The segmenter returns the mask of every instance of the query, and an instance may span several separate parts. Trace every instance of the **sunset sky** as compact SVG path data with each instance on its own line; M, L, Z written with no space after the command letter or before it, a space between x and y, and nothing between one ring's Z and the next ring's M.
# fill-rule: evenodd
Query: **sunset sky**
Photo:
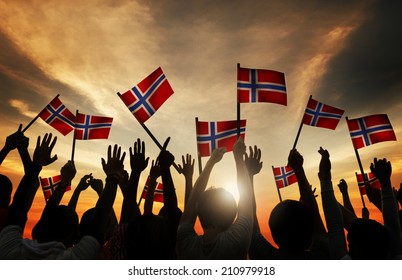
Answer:
M118 144L127 152L137 138L146 142L146 154L154 160L160 151L115 93L128 90L157 68L161 66L175 92L146 124L161 143L170 136L169 150L176 158L176 163L181 163L181 156L189 153L195 158L197 154L195 128L195 117L205 121L231 120L236 118L236 67L239 62L242 67L277 70L286 74L288 106L265 103L241 104L241 117L247 119L246 144L258 146L262 151L263 169L255 178L258 215L264 234L268 234L267 220L272 209L279 200L271 167L286 165L309 95L322 102L345 110L345 114L335 131L326 129L304 126L296 148L304 157L304 166L310 182L319 192L318 167L320 156L317 152L321 146L331 152L332 174L337 199L342 200L336 184L343 177L348 183L353 206L360 217L362 204L355 176L359 168L344 117L355 118L373 114L387 114L396 133L397 141L379 143L359 150L363 165L367 172L374 157L390 159L393 168L392 183L397 188L402 180L402 95L402 3L398 1L173 1L113 1L109 0L11 1L0 0L0 88L1 146L7 136L16 131L20 122L25 126L58 94L65 105L74 112L78 109L82 113L114 117L109 140L76 141L75 162L77 174L73 181L73 189L83 175L91 173L97 178L105 179L101 166L101 158L106 157L107 145ZM38 136L51 131L58 139L54 152L59 160L42 170L41 177L58 174L62 166L71 158L72 134L64 136L39 119L24 134L30 138L30 152L32 152ZM212 172L209 185L228 188L237 197L235 168L232 154L228 153ZM15 190L22 175L22 165L17 152L13 150L2 164L0 172L12 178ZM28 227L35 223L44 206L43 192L39 189L30 213ZM95 191L88 190L81 195L78 205L79 216L96 202ZM183 207L184 177L171 168L181 209ZM281 190L282 198L299 199L298 189L295 184ZM379 212L364 197L372 217L382 220ZM122 198L120 190L115 203L116 214L120 213ZM150 164L141 177L139 194L149 172ZM72 190L65 194L62 203L67 204L72 194ZM198 174L197 162L194 174L194 181ZM125 166L129 171L129 161L127 156Z

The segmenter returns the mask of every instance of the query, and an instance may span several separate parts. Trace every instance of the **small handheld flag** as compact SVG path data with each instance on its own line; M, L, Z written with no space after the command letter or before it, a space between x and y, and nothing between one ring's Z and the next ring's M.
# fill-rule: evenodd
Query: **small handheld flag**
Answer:
M239 103L252 103L263 102L274 103L287 106L287 101L285 77L284 73L272 70L258 69L251 69L238 67L237 76L237 95Z
M217 148L225 147L227 152L231 151L233 150L233 146L237 139L237 120L231 120L229 121L197 121L196 124L197 146L199 157L205 157L210 156L213 150ZM240 125L240 136L245 139L246 124L246 120L241 120Z
M77 112L76 116L76 120L74 138L78 140L85 140L104 139L108 139L109 134L112 126L113 118L109 117L97 116L82 114Z
M61 181L61 175L58 175L50 177L46 178L40 178L40 181L44 195L46 201L48 201L51 196L59 185ZM68 186L66 190L67 191L71 190L71 186Z
M146 122L162 105L174 92L161 68L160 67L153 72L138 84L131 89L120 95L119 96L129 110L140 123Z
M387 115L385 114L376 114L354 119L346 119L350 134L353 145L355 149L359 149L373 144L385 141L396 141L396 136L392 126Z

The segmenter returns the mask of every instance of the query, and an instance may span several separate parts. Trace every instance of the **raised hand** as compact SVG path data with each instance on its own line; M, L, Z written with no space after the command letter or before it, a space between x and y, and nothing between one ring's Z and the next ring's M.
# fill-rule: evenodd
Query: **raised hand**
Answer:
M91 187L98 195L99 196L100 196L103 190L103 181L100 179L91 178L88 183L89 183Z
M5 146L4 147L9 151L10 151L16 148L20 145L25 141L26 142L26 139L29 139L25 137L22 131L22 124L20 124L18 130L14 133L10 135L6 138ZM26 143L24 144L26 145Z
M343 194L348 192L348 187L347 182L343 179L341 179L338 184L339 189L342 194Z
M160 166L159 165L158 161L155 163L154 159L153 161L152 159L150 172L149 176L153 179L155 180L161 176Z
M75 166L73 161L68 161L61 169L60 171L61 175L63 181L71 183L71 182L75 176L76 175L76 171Z
M192 161L192 158L190 154L186 154L186 157L182 156L182 165L179 164L178 167L178 172L186 177L190 177L193 176L194 168L194 164L195 160L193 159Z
M252 176L259 173L262 168L263 163L261 160L261 150L255 146L254 147L254 151L250 145L249 150L249 155L245 154L245 163L249 172L250 176Z
M165 141L164 145L163 146L157 159L161 168L169 168L174 162L175 158L170 152L166 150L168 144L170 140L170 137L168 137Z
M52 163L57 160L57 155L51 156L52 151L56 143L57 139L57 136L52 139L52 135L51 133L49 134L45 134L42 141L40 136L38 137L36 147L33 156L33 162L41 166L46 166Z
M130 150L130 163L131 169L134 173L135 172L141 173L147 166L148 165L149 157L145 158L145 145L144 141L141 142L139 138L138 138L136 142L134 144L134 148L133 150L130 146L129 152Z
M318 175L320 180L322 181L327 180L331 180L331 163L329 159L330 156L328 151L323 149L321 146L319 151L318 151L321 155L322 156L319 167L319 171Z
M298 171L302 169L303 169L304 158L303 157L296 149L292 149L289 154L288 159L288 166L289 166L294 170L297 172Z
M112 149L111 145L109 145L108 150L107 162L104 158L101 159L102 165L104 171L107 176L114 176L118 181L121 175L121 174L124 170L124 161L125 155L126 153L121 154L121 147L117 145L114 145L113 152L112 154Z
M246 146L242 137L239 137L236 141L233 147L233 153L235 158L239 159L239 158L243 159L243 155L246 154Z
M377 158L374 158L374 162L370 164L370 169L374 176L379 179L380 182L382 183L386 181L390 182L390 178L392 173L392 167L390 162L385 159L377 160Z

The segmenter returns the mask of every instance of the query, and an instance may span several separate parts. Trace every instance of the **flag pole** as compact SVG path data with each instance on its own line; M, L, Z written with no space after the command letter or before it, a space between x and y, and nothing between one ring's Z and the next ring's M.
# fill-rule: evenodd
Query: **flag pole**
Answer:
M303 119L304 115L303 115L298 131L296 137L295 142L294 142L292 150L295 149L300 135L303 125ZM312 95L310 95L309 100L309 102L312 97ZM307 105L306 106L307 108Z
M38 113L28 124L22 131L23 134L39 117L42 111ZM59 94L58 93L56 97L51 100L53 100L61 95Z
M151 138L154 142L159 148L161 150L163 150L163 147L159 142L148 128L144 123L139 122L143 128ZM179 169L175 162L172 163L177 172L179 172ZM117 91L117 95L121 98L121 94L118 92Z
M278 194L280 202L282 202L282 199L279 188L276 186L276 187ZM274 166L272 166L272 170L274 171Z
M74 128L73 138L72 149L71 161L74 161L75 149L76 137L75 139L76 125ZM79 110L76 110L76 117L77 117Z
M237 103L236 101L237 105L237 138L241 137L240 136L240 118L241 120L240 113L240 104L239 100L238 91L236 95L237 97ZM240 63L237 63L237 74L238 72L240 67ZM236 87L237 89L237 85L236 83Z
M196 140L197 148L198 164L199 172L199 176L201 173L203 168L202 167L202 159L198 150L198 146L197 139ZM196 129L196 137L198 134L197 135L198 122L198 117L195 117Z
M359 167L361 173L364 181L365 186L367 189L367 185L368 183L366 176L363 174L365 174L364 171L359 154L357 149L354 149L357 160ZM364 208L366 207L365 204L364 199L362 194L361 197L362 203ZM348 121L348 117L345 117L346 121Z
M357 159L360 170L363 177L364 182L366 189L367 187L368 182L363 169L359 154L357 149L353 149L355 150L355 152ZM366 207L365 204L364 199L362 194L361 197L362 203L364 208ZM367 190L366 191L367 193Z

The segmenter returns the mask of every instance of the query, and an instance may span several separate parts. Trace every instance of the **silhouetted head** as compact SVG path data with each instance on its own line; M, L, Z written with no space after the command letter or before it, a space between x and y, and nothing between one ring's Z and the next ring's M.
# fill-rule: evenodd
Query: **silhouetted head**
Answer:
M201 224L204 229L217 229L223 231L227 229L233 222L237 214L237 205L235 200L232 194L226 190L222 188L211 188L202 193L199 199L197 206L197 213Z
M347 235L347 239L349 248L349 254L352 259L361 260L381 260L389 258L389 236L388 232L385 227L375 220L367 219L356 218L351 224Z
M12 188L12 183L7 176L0 174L0 208L4 208L8 206L9 206L11 200Z
M314 225L314 220L312 211L309 207L298 201L294 200L284 200L275 206L271 213L269 220L269 225L273 239L280 249L281 249L293 252L299 251L303 251L309 248L312 242L312 238Z
M64 243L65 246L68 247L72 246L75 242L77 238L79 231L78 215L74 210L67 206L63 205L59 205L57 206L53 206L47 207L43 213L41 218L35 226L32 231L32 237L40 243L48 242L53 241L58 241Z
M167 226L165 221L162 217L154 215L145 215L143 216L139 216L129 223L125 238L125 245L128 259L158 260L168 259L172 252L169 251L169 247Z
M95 212L96 207L93 207L84 212L81 218L79 226L80 234L82 236L91 234L93 227L93 220ZM109 240L113 234L114 230L115 230L118 223L116 218L114 212L112 211L109 216L106 227L104 236L103 238L103 242L105 242Z

